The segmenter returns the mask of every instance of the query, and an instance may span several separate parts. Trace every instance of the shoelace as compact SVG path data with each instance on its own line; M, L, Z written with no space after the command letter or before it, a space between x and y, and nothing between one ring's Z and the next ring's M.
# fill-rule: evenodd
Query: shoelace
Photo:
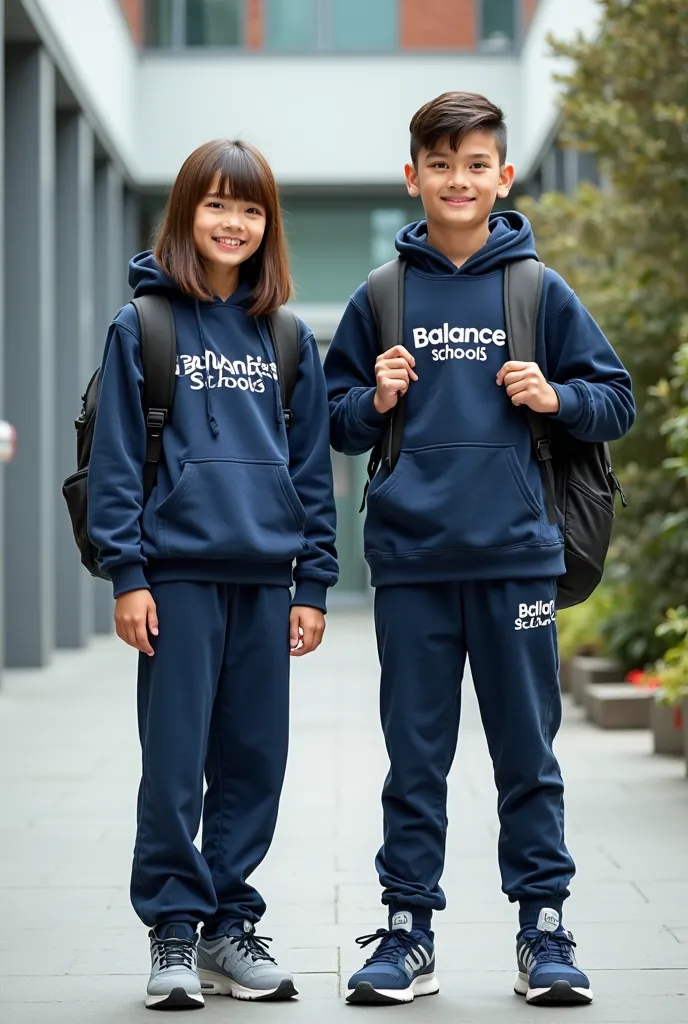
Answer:
M557 933L541 932L538 937L528 943L529 947L539 966L545 963L554 963L573 967L573 959L572 950L576 944L566 931Z
M276 960L270 956L266 944L273 941L271 937L261 937L251 932L239 935L229 935L228 938L236 947L238 951L244 950L255 960L264 960L276 964Z
M366 961L365 966L373 964L384 963L396 964L399 957L399 946L405 954L409 952L419 943L409 933L401 929L395 930L379 929L377 932L357 938L356 942L362 948L379 939L379 945L370 958Z
M196 940L170 938L163 940L155 939L155 952L161 970L178 967L185 967L193 970L195 966L195 956Z

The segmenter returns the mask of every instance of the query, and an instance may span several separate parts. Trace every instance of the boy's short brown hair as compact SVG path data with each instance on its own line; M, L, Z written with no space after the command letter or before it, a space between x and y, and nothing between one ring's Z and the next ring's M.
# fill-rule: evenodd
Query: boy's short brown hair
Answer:
M476 93L452 91L443 93L419 109L410 122L410 148L412 161L415 167L421 149L431 149L443 138L448 138L451 149L457 151L464 136L472 131L479 130L491 133L495 139L501 166L506 162L507 142L507 132L503 111L483 96Z
M277 186L272 172L263 155L253 146L241 140L218 139L199 147L185 161L172 188L155 244L155 257L165 272L175 280L183 293L201 299L211 299L212 295L206 282L202 263L194 244L193 229L196 208L206 195L213 180L219 176L219 194L224 197L256 202L266 209L265 234L259 250L240 269L241 278L252 286L253 300L249 313L253 315L269 314L288 301L293 291L287 247Z

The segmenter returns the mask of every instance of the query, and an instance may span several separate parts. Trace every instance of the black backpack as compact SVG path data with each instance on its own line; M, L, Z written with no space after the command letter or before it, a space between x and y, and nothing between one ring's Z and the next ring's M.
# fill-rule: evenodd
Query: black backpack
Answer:
M162 432L172 409L176 377L177 352L175 322L169 301L163 296L150 294L132 300L138 316L141 358L144 382L144 406L147 434L146 457L143 474L144 505L153 490L162 449ZM98 566L97 552L89 540L87 528L87 481L99 392L100 368L93 375L82 398L83 406L75 425L77 434L77 471L65 480L62 489L82 563L95 578L110 579ZM286 426L290 425L292 418L290 403L298 371L300 340L300 323L291 311L282 307L267 317L268 330L274 347Z
M547 516L550 523L560 522L565 542L565 574L557 580L557 608L562 609L584 602L600 583L611 539L617 490L626 506L626 500L613 470L608 444L577 441L557 423L524 407L537 457L543 472ZM529 259L507 264L504 274L504 307L510 359L531 362L535 359L536 327L543 285L544 265L536 260ZM368 278L368 296L377 328L381 353L403 342L404 285L405 263L400 257L371 272ZM404 395L394 408L385 431L373 450L368 465L368 482L361 507L363 512L369 483L382 463L391 472L397 463L402 445L406 403Z

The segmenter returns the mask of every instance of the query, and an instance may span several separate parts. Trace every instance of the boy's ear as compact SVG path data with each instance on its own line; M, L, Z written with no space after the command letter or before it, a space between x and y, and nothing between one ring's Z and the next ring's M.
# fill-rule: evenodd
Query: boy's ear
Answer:
M417 169L411 164L406 164L404 170L408 194L414 198L420 196L420 189Z
M515 169L513 165L509 164L505 164L501 169L497 193L498 197L503 199L508 197L514 182L515 176Z

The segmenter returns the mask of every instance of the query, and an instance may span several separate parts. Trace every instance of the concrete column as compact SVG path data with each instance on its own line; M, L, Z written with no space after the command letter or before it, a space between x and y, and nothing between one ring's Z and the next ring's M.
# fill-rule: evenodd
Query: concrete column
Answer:
M579 151L573 148L566 148L563 153L564 180L563 185L563 190L566 195L571 196L576 192L580 180L579 167Z
M557 166L556 147L552 145L544 158L542 165L542 192L545 193L557 190Z
M54 298L55 264L54 233L55 197L55 72L47 53L37 46L10 46L6 51L5 164L5 282L6 309L5 334L5 415L17 428L19 443L16 459L7 468L5 480L5 514L3 556L5 564L6 662L10 666L41 667L47 663L54 644L55 622L55 527L58 493L55 469L55 307Z
M60 116L57 131L57 199L56 216L57 300L56 339L58 356L56 377L57 393L57 466L58 484L76 470L76 436L73 423L81 407L81 397L97 364L93 357L94 315L93 285L94 213L94 141L91 129L79 113ZM93 631L93 582L80 562L65 505L55 519L56 555L56 641L58 647L83 647Z
M133 292L128 283L128 264L131 258L141 250L140 239L139 206L138 196L130 187L125 190L124 207L124 293L123 301L127 303L133 296Z
M4 41L3 35L4 21L4 0L0 0L0 197L4 192ZM4 245L0 244L0 418L5 418L5 409L2 382L5 378L4 359L4 311L3 304L4 282ZM4 640L5 627L4 618L4 558L0 558L0 672L5 661ZM0 464L0 544L4 538L4 470ZM4 210L0 202L0 241L4 236Z
M95 192L94 215L95 245L94 259L95 275L95 295L94 366L101 362L106 335L109 325L125 301L126 259L124 252L124 188L121 176L109 161L97 164L95 175ZM95 631L100 634L113 632L113 605L111 584L95 580Z

